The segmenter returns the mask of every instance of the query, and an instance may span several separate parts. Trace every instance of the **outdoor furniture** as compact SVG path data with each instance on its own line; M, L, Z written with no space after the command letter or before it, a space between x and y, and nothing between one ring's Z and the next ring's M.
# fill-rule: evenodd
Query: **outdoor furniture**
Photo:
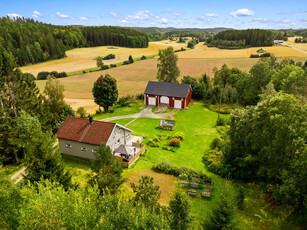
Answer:
M210 190L211 192L212 188L212 184L205 184L204 182L203 188L207 190Z
M188 192L189 195L192 196L196 196L197 195L197 191L193 189L189 189Z
M191 180L193 182L199 183L200 179L199 177L192 177Z
M160 129L169 130L174 130L175 128L175 122L176 121L172 120L161 119L160 122L159 127Z
M201 195L201 196L206 198L210 198L211 194L211 191L206 189L203 189Z
M198 188L199 187L198 183L192 183L191 181L190 186L190 188Z
M182 180L186 180L188 179L184 176L181 176L180 174L179 179Z
M183 187L187 187L188 183L187 181L180 181L181 186Z

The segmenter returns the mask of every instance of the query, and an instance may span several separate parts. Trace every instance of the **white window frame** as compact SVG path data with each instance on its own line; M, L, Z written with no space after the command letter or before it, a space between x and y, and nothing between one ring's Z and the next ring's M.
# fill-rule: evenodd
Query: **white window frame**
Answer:
M92 149L92 153L96 153L98 151L96 149Z
M66 143L66 148L72 148L72 145L68 143Z
M85 147L81 147L81 151L87 151L87 148Z

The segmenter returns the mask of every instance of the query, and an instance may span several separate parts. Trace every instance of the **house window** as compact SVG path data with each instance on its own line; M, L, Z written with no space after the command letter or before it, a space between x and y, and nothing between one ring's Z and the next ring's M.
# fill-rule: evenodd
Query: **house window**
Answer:
M71 148L72 147L71 144L66 143L66 148Z
M83 151L87 151L87 148L85 147L81 147L82 152Z
M96 153L97 152L96 149L92 149L92 153Z

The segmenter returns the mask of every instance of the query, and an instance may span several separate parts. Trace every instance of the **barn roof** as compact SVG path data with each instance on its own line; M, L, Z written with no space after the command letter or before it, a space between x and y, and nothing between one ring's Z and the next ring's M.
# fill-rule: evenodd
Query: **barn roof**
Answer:
M94 121L91 125L88 119L71 117L67 117L66 119L60 128L57 133L57 138L75 141L85 143L96 145L100 145L102 143L107 143L108 140L114 128L118 124L114 123L98 121ZM121 126L119 127L126 128ZM126 129L130 131L132 130Z
M188 95L189 89L192 87L188 84L181 84L173 83L161 82L149 81L146 88L144 93L147 94L157 95L162 96L176 97L181 98L186 98Z

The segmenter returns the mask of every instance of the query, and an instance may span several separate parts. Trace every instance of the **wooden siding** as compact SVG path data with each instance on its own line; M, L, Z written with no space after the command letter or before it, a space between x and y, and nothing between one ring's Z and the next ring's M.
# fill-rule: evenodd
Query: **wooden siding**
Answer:
M112 156L116 159L120 161L119 162L125 167L128 168L135 163L135 162L145 150L145 145L143 144L136 143L132 143L132 146L141 147L141 148L137 154L128 162L124 162L122 157L114 156Z

